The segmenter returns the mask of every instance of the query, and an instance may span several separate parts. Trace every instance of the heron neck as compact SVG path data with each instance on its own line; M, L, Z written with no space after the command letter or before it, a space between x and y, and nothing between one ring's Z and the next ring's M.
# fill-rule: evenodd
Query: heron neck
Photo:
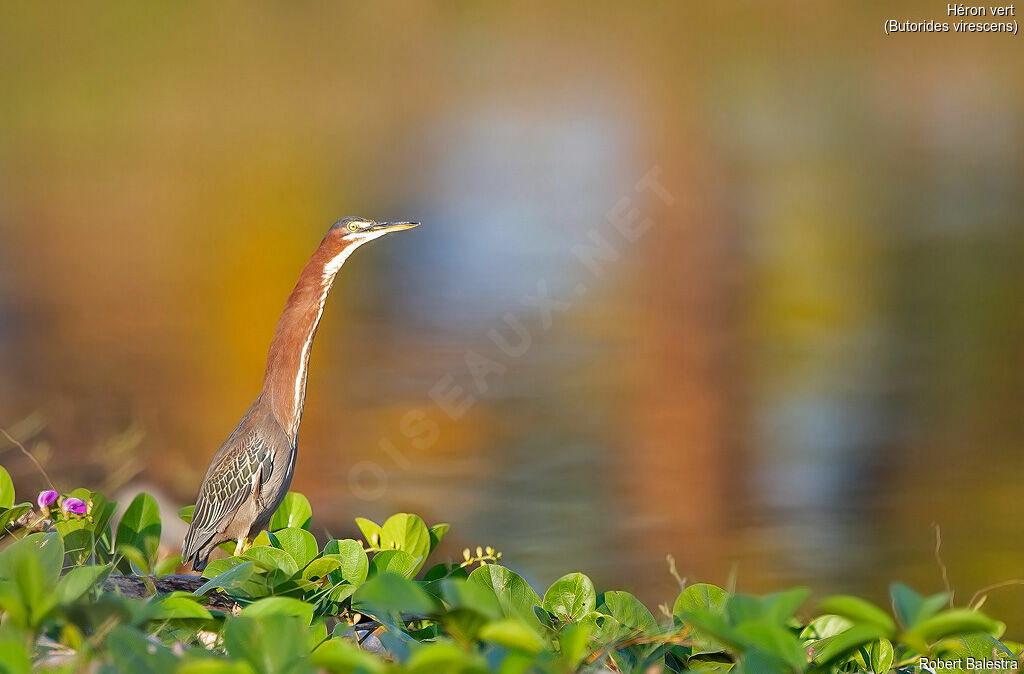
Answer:
M356 246L351 245L341 250L325 250L329 245L326 239L303 269L279 319L269 351L262 395L263 399L294 443L297 437L304 404L311 348L329 291L340 268Z

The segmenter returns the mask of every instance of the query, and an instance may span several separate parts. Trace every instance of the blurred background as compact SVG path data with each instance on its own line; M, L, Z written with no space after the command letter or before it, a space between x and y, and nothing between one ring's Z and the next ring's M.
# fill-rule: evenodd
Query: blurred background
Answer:
M210 458L259 391L269 337L294 278L331 223L341 215L422 220L424 227L365 247L344 266L315 343L294 489L310 496L318 534L356 535L352 519L409 511L454 525L445 554L487 543L536 585L577 569L657 603L675 597L667 554L685 577L759 592L799 583L823 592L859 592L883 602L888 582L901 579L926 592L944 589L933 524L942 527L941 557L960 602L984 586L1024 575L1024 528L1019 489L1024 432L1024 296L1024 64L1020 37L993 35L883 35L885 18L944 20L945 3L662 3L636 7L608 1L556 8L547 3L312 3L183 3L110 5L13 3L0 8L0 421L45 464L60 489L155 490L168 511L193 501ZM44 481L19 451L0 439L0 459L25 495ZM989 597L992 613L1024 624L1024 588L1009 587Z

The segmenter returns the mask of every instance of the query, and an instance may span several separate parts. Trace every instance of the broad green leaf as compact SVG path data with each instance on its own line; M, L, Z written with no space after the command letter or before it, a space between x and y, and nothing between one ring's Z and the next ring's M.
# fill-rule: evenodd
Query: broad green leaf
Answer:
M385 572L377 575L367 581L358 588L352 598L352 604L355 609L379 617L402 614L426 614L434 611L435 604L432 598L416 583L397 574Z
M895 657L895 651L891 642L887 638L883 638L872 644L869 650L870 667L874 674L885 674L889 672L893 665Z
M56 596L48 591L55 585L60 569L58 565L56 575L52 573L50 554L43 553L38 544L42 538L42 534L33 534L15 542L0 553L0 606L7 615L7 620L21 628L34 628L39 625L56 603Z
M399 513L388 518L381 528L379 547L383 549L393 549L405 551L413 558L418 560L411 576L415 574L423 565L431 548L430 534L423 520L415 515L404 513Z
M285 528L299 528L308 530L311 523L312 511L309 501L303 494L296 492L288 492L271 519L269 530L274 531Z
M0 466L0 507L11 509L15 502L15 491L13 482L7 470L2 466Z
M22 503L0 511L0 535L12 524L33 508L32 504L26 503Z
M673 615L683 623L692 622L685 617L696 615L708 617L716 616L724 621L729 594L721 588L710 584L694 584L684 589L676 599L673 609ZM696 627L693 631L693 655L721 652L725 648L723 644L706 631Z
M479 638L486 642L494 643L507 649L532 654L540 653L544 647L544 643L532 628L521 619L510 617L486 624L479 630Z
M875 625L866 624L862 625L855 625L849 629L828 639L820 649L815 647L814 662L819 665L827 665L835 663L862 646L878 640L883 634L882 630Z
M481 628L490 622L489 618L475 610L464 608L452 608L442 614L440 619L446 633L459 643L465 647L470 647L477 638Z
M201 573L202 577L208 578L212 578L217 576L229 569L233 568L246 561L241 557L235 557L230 557L215 559L210 561Z
M444 537L450 531L450 525L446 523L440 523L429 527L430 543L430 553L434 550Z
M302 570L302 578L307 580L316 582L323 579L333 572L341 570L342 561L336 556L332 555L328 555L312 561Z
M129 573L133 572L138 575L149 575L150 571L149 566L149 561L143 552L137 548L126 543L121 543L117 548L117 554L120 558L118 561L118 567L123 569L126 568L130 569Z
M208 610L196 601L192 596L181 593L175 593L161 597L153 602L150 609L149 618L153 620L211 619L212 617Z
M977 633L994 634L1000 630L999 624L981 613L967 609L951 609L938 614L917 623L915 627L905 633L900 639L923 653L928 645L942 638L955 635L968 635Z
M304 567L317 556L319 552L317 543L312 534L302 528L285 528L268 535L273 547L279 548L290 554L299 569Z
M820 640L835 636L847 630L855 624L846 618L838 615L828 614L823 614L814 619L803 628L800 633L801 640Z
M324 554L334 554L338 556L342 563L341 571L343 580L354 585L360 585L366 580L369 567L369 562L367 554L359 542L353 539L346 539L342 540L330 540L324 548Z
M198 596L203 596L212 589L219 588L230 590L241 585L250 579L255 571L255 564L251 561L239 561L234 561L225 569L215 575L203 585L194 592ZM212 562L206 569L207 573L214 566ZM228 560L215 560L219 562Z
M436 674L440 672L453 672L464 673L488 671L486 664L480 657L472 654L450 642L439 642L425 645L415 650L406 665L406 670L411 674Z
M911 629L919 622L931 617L948 604L950 594L943 592L924 599L907 585L900 583L893 583L890 588L891 597L897 614L906 629Z
M596 605L596 593L592 582L587 576L581 573L570 573L558 579L549 587L544 596L542 603L543 608L562 621L568 622L577 621L585 615L593 611Z
M385 665L383 661L364 651L347 639L339 638L333 638L320 646L312 653L311 660L312 664L327 671L348 674L376 674L385 671Z
M47 533L33 533L23 539L24 542L29 543L35 547L43 573L43 581L47 589L53 588L58 582L64 565L65 548L61 537L57 533L49 532Z
M105 576L111 569L106 565L89 565L73 567L65 574L56 585L57 602L62 605L67 605L77 600Z
M410 578L415 575L420 560L415 559L408 553L402 550L385 550L376 554L370 562L370 576L382 573L393 573Z
M212 656L183 662L174 670L175 674L257 674L250 664L245 662L229 662Z
M897 629L894 621L886 612L866 601L856 597L845 595L839 595L824 599L819 605L823 611L841 616L856 624L870 625L880 629L885 636L890 637L895 635Z
M1008 644L1002 642L988 634L973 634L952 637L943 641L940 656L944 659L959 659L964 660L969 657L979 660L1015 660L1015 650L1010 648Z
M503 616L502 609L493 591L478 583L469 583L466 579L454 578L446 578L440 584L441 596L447 605L453 609L469 609L489 619L496 619Z
M182 520L187 524L191 524L194 515L195 505L190 505L180 508L178 512L178 517Z
M381 538L381 527L372 521L365 518L358 517L354 519L356 523L370 547L379 547Z
M314 607L313 605L291 597L267 597L258 600L247 606L241 611L240 615L246 617L258 617L272 615L283 615L292 616L300 619L303 625L308 626L312 619Z
M633 595L624 591L610 591L602 594L601 601L598 611L615 619L619 626L629 633L650 633L659 627L657 621L648 609Z
M154 498L147 493L140 493L133 499L117 527L116 534L116 552L125 545L133 547L142 552L147 562L145 571L136 568L136 573L147 572L155 561L162 531L159 508ZM132 570L127 564L119 564L118 568L126 573Z
M180 554L173 554L158 561L153 570L155 575L160 576L164 576L173 574L177 567L181 565L182 561Z
M488 564L475 569L467 579L470 584L476 584L492 592L496 597L503 614L507 617L518 617L523 619L528 623L535 623L537 619L533 612L533 607L541 604L540 598L527 582L512 571L502 566Z
M791 590L771 594L761 597L746 595L735 595L728 600L726 607L726 612L731 622L735 625L753 621L766 620L780 625L786 623L793 615L797 609L806 599L810 592L805 588L796 588Z
M258 568L268 571L278 569L290 577L298 572L298 567L294 558L286 552L278 548L267 546L254 546L243 553L241 557L255 562Z
M735 633L742 639L741 643L744 651L759 651L775 657L790 665L795 670L800 671L806 663L806 653L792 631L774 621L768 617L761 617L736 626Z
M178 660L169 649L149 639L139 631L125 626L115 626L107 638L107 648L118 670L124 672L150 672L156 674L173 673Z
M245 661L262 674L305 674L314 670L307 665L308 649L305 639L306 628L301 619L286 614L270 614L257 617L240 616L227 620L223 632L224 647L233 658Z

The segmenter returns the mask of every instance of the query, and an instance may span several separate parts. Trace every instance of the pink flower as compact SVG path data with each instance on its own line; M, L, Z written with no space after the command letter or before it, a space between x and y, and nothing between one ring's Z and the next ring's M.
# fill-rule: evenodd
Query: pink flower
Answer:
M37 503L40 509L45 510L55 503L59 497L58 491L50 490L45 490L40 492L37 499Z
M87 510L86 504L80 499L71 497L65 499L61 507L66 513L75 514L85 514Z

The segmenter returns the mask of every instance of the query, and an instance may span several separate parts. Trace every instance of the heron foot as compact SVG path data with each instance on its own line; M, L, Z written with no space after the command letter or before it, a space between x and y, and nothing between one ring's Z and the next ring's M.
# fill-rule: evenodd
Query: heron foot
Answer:
M232 556L237 556L243 553L252 546L244 535L237 540L235 550Z

